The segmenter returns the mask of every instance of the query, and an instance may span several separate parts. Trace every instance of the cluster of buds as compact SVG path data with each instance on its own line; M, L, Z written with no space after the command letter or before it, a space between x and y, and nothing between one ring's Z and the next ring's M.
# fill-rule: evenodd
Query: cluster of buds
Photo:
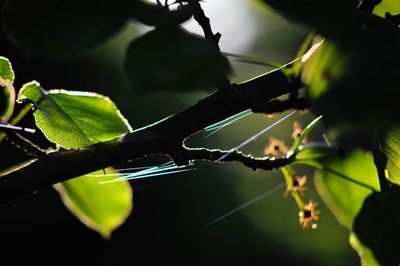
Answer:
M305 175L301 176L296 174L294 170L291 166L286 166L284 173L286 180L287 186L286 190L285 195L291 194L295 199L298 206L300 210L299 215L299 221L303 228L307 228L310 227L314 229L318 226L314 221L317 221L319 217L319 212L316 208L317 203L310 200L308 204L304 204L301 197L304 193L306 189L307 176ZM279 158L285 157L289 150L289 146L286 146L284 142L278 139L274 138L270 138L269 143L264 150L264 154L273 156ZM303 130L301 126L298 122L294 122L293 127L293 132L291 135L295 142L299 140L303 133ZM303 136L302 143L307 142L307 138Z

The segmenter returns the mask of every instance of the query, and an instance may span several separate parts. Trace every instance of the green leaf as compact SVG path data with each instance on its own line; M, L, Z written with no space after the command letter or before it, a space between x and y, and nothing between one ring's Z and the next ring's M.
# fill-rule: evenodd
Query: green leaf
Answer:
M97 143L109 141L117 138L123 134L132 130L129 124L119 111L113 102L107 97L95 93L71 91L57 90L46 91L41 88L39 83L34 81L24 85L18 95L18 102L29 101L34 102L38 108L34 113L35 121L37 125L49 140L65 148L81 148L90 146Z
M88 0L84 1L72 0L65 1L43 0L27 1L19 0L8 1L2 12L2 18L4 22L4 28L10 41L37 55L50 59L57 60L69 59L89 50L102 43L119 30L121 29L129 17L131 6L129 0L116 0L112 2L105 0Z
M396 15L400 13L400 3L399 1L391 0L383 0L380 4L376 6L373 12L375 14L379 16L384 17L386 12L390 12L392 15Z
M310 143L304 146L300 146L296 155L296 159L295 160L296 163L300 163L304 162L312 164L313 161L318 161L338 156L339 152L337 148L333 146L331 147L324 144L314 143L316 144Z
M200 89L212 89L224 82L226 74L230 71L230 67L226 58L221 56L217 48L209 42L180 28L174 27L157 29L149 32L132 42L127 51L127 57L125 65L128 76L135 90L143 91L150 90L163 90L186 91Z
M15 90L12 84L14 80L14 73L10 61L6 58L0 56L0 122L4 123L7 122L13 113L15 101Z
M364 208L364 203L369 196L380 190L379 180L372 156L364 151L359 150L355 150L343 158L339 158L324 160L316 162L317 167L321 169L316 172L314 182L318 192L328 207L342 225L352 231L355 223L355 219ZM350 233L350 242L360 255L363 265L377 265L375 258L369 249L359 242L357 238L359 235L356 231L356 234Z
M86 175L54 185L61 197L66 207L83 223L90 228L98 232L105 238L109 238L113 230L117 228L124 222L131 212L133 205L133 193L128 181L122 181L103 184L99 183L114 179L108 176L102 176L104 170L100 170L90 174L95 176ZM113 174L117 172L111 168L106 169L107 174Z
M360 150L356 150L347 155L345 158L330 159L322 164L322 170L318 170L315 175L315 183L317 190L327 205L340 223L350 229L354 219L360 210L364 201L374 190L379 192L380 188L377 173L372 156Z
M382 137L382 145L383 151L387 158L386 170L385 174L387 179L391 182L395 184L400 185L400 128L396 127L386 127L384 133Z
M0 76L2 79L10 81L12 83L13 83L15 76L12 67L11 63L7 58L0 56Z

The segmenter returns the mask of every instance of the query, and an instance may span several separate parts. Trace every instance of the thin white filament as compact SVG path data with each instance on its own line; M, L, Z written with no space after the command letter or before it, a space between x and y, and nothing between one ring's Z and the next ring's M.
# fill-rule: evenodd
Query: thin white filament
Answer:
M108 183L124 181L125 180L140 179L144 178L151 177L166 175L183 172L192 171L196 170L196 168L190 168L186 169L182 169L173 171L163 171L152 173L140 175L133 174L129 174L127 175L122 178L118 178L113 180L100 182L100 184L104 184Z
M15 126L13 125L0 123L0 127L2 128L6 128L9 129L22 131L30 133L34 133L37 131L34 129L28 128L17 126Z
M273 194L281 189L286 186L286 183L281 183L275 187L266 191L241 205L229 211L223 215L207 224L204 228L210 227L212 225L236 213L260 201L266 197Z
M233 118L233 116L229 118L231 120L225 120L220 122L224 122L224 124L218 126L212 125L212 127L210 128L208 127L204 130L209 131L213 131L204 137L207 138L227 126L231 125L248 116L253 113L250 111L252 110L246 110L246 111L239 113L240 116L238 117Z
M218 161L220 161L224 159L234 152L235 150L239 150L240 149L249 143L253 141L266 132L275 126L288 118L292 115L298 111L296 110L295 110L276 121L272 124L260 131L240 144L234 148L230 150L230 151L219 158Z
M134 179L138 179L165 175L196 170L195 168L188 168L191 166L178 166L174 165L172 161L169 161L159 166L141 167L136 167L140 169L146 169L144 170L143 170L131 173L127 173L109 174L106 176L119 176L119 177L112 180L100 182L100 184L104 184L108 183L121 181ZM99 177L105 175L90 175Z
M252 112L250 109L248 109L246 110L241 112L223 120L213 124L209 126L204 129L206 131L211 131L217 128L223 127L229 124L247 116L253 113Z

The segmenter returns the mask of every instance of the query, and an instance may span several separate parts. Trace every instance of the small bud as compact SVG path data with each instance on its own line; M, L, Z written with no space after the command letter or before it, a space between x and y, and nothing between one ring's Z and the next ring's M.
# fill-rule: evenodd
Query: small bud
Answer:
M303 133L303 130L300 124L300 123L297 122L297 121L293 123L293 131L292 135L291 135L294 140L297 141ZM307 138L305 138L307 137L303 138L302 143L306 143L307 142Z
M316 209L316 207L317 203L312 202L314 201L308 201L310 202L306 205L304 207L299 213L299 221L303 226L303 228L306 228L310 226L314 229L318 226L313 222L316 221L317 221L319 217L319 210Z
M283 141L274 138L270 138L270 143L266 146L264 150L264 154L269 155L269 154L274 156L279 157L285 156L289 149L284 143Z

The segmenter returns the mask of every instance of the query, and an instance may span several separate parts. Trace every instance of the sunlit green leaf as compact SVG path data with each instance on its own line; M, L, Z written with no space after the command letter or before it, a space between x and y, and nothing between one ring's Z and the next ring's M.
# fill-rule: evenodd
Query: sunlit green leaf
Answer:
M388 12L389 12L393 15L395 15L400 14L400 2L395 0L383 0L379 5L375 7L374 12L374 14L378 15L382 17L385 17L385 13Z
M11 82L13 82L15 77L12 67L11 63L7 58L0 56L0 77L5 80L7 80Z
M78 148L87 147L97 143L112 140L123 134L131 131L131 127L112 101L107 97L95 93L59 90L44 91L38 83L34 81L24 85L18 95L18 101L29 101L34 102L37 108L34 113L36 124L43 132L49 140L65 148Z
M101 184L99 183L110 180L114 177L102 176L104 170L100 170L90 174L95 176L86 175L57 184L55 187L59 192L62 199L67 208L83 223L90 228L99 232L104 238L109 238L112 232L122 224L131 212L133 205L133 193L128 181L124 181ZM111 168L106 169L107 174L112 174L117 172Z
M342 159L338 158L322 163L322 170L317 171L314 180L318 191L324 201L328 206L340 223L350 229L355 217L360 210L366 197L371 194L374 190L379 191L380 189L377 173L372 156L360 150L352 152Z
M226 75L230 69L229 64L226 58L222 57L216 47L209 42L182 29L174 27L175 28L163 28L154 30L135 40L128 49L126 63L126 70L134 89L142 91L151 90L163 90L186 91L200 89L213 89L224 81Z
M12 84L14 80L14 73L10 61L6 58L0 56L0 122L7 122L13 113L15 101L15 90Z
M391 182L400 185L400 128L396 127L386 127L383 137L382 142L382 147L385 154L387 158L386 170L386 178Z
M120 29L128 19L130 10L130 1L126 0L116 0L112 2L104 0L89 0L83 1L73 0L65 1L43 0L28 1L18 0L8 1L2 12L2 18L4 22L4 27L10 40L27 50L41 56L55 60L60 60L73 57L95 47L103 42Z

